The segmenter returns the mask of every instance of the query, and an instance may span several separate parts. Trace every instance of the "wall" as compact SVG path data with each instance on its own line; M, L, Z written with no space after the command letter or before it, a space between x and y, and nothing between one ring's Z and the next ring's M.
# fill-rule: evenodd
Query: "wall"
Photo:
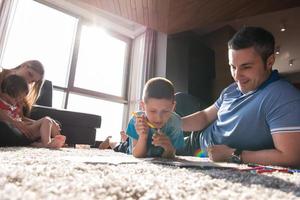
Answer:
M190 43L188 39L183 37L179 39L179 38L170 42L170 36L167 43L167 35L160 32L160 37L157 41L157 53L156 62L157 63L156 75L166 77L170 79L175 85L176 92L180 91L183 92L188 92L188 78L188 56L189 52L187 44ZM212 81L211 86L211 96L212 102L217 99L221 91L228 85L233 82L230 72L228 61L228 57L227 53L228 51L227 44L228 40L232 37L235 32L235 30L229 26L226 26L206 35L196 37L203 44L204 44L214 51L214 56L215 76ZM163 58L166 52L166 60Z
M300 72L296 73L290 74L282 74L284 78L285 78L291 82L292 83L298 83L299 85L300 81Z
M199 98L205 102L212 103L212 93L211 82L215 75L214 72L214 52L206 46L199 40L199 36L192 32L186 32L178 34L168 36L167 49L166 76L169 79L173 82L175 86L176 92L185 92L193 95Z
M166 73L166 77L172 81L174 83L176 92L188 92L188 46L187 44L189 43L188 39L184 38L185 37L176 38L168 36L167 48L167 52Z
M228 51L227 44L228 40L232 37L235 32L233 28L229 26L225 26L211 33L201 37L201 41L214 51L215 55L215 73L216 75L212 83L212 96L213 100L216 100L219 96L222 90L226 87L231 83L233 82L233 80L230 74L230 69L228 63Z

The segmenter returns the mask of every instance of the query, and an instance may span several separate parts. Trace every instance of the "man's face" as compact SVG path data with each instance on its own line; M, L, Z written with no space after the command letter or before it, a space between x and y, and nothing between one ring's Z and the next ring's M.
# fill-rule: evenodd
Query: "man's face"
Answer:
M272 66L274 63L274 57L273 55L269 57L265 65L261 57L255 50L252 46L251 48L242 49L238 50L229 49L228 53L229 59L229 63L231 71L231 75L237 84L241 92L245 94L246 93L255 90L267 79L271 72Z
M171 114L174 109L175 105L175 102L171 100L163 99L150 98L146 101L148 102L142 102L142 107L146 114L147 118L151 124L152 124L157 128L162 128L168 120L170 118Z

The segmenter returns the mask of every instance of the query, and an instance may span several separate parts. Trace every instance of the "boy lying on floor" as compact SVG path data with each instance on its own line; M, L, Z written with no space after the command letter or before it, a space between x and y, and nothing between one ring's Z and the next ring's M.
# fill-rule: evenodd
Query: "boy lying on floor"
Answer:
M122 152L125 152L131 154L136 157L160 157L171 158L175 156L176 149L182 148L184 144L183 131L182 133L180 118L174 111L175 105L174 88L172 83L164 78L158 77L149 80L146 84L143 91L143 98L141 104L142 111L136 112L129 122L126 132L126 134L130 137L124 142L120 144L124 146L118 146ZM118 150L109 141L110 138L107 138L106 142L102 143L98 148L108 147L107 143L112 145L111 146L114 150Z

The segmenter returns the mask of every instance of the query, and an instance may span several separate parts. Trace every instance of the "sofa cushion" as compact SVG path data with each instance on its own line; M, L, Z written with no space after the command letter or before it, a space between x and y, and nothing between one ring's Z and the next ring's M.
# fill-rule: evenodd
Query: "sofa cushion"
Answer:
M54 119L59 121L62 125L63 126L72 126L83 127L100 128L101 124L101 116L87 113L76 112L63 109L58 109L45 106L35 105L32 109L31 114L31 118L34 119L39 119L43 117L48 116Z

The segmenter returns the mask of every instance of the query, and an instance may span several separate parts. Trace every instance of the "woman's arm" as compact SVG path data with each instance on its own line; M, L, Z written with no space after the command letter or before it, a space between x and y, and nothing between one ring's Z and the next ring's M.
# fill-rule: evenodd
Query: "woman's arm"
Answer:
M23 116L22 119L22 121L26 122L27 124L27 122L32 123L36 121L36 120L31 119L27 117Z
M0 109L0 121L3 121L10 124L14 127L15 127L23 134L28 138L31 139L33 136L30 132L28 128L24 122L20 121L18 121L12 118L8 115L7 114L6 112Z
M186 116L182 118L182 127L183 131L193 131L202 130L210 124L215 120L217 119L217 113L218 111L215 105L211 105L211 106L205 109L206 110L199 111L190 115Z
M11 125L14 121L4 110L0 109L0 121L7 122L7 123L11 123Z

